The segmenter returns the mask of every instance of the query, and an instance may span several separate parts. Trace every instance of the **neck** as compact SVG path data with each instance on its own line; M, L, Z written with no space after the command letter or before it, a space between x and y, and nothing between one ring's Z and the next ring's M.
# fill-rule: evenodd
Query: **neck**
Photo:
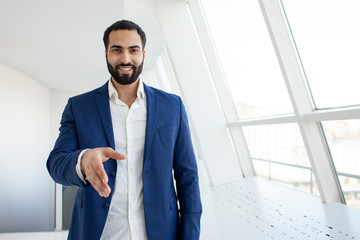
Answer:
M123 102L127 104L129 107L129 109L135 100L136 100L137 96L137 91L139 83L139 78L134 82L128 85L124 85L117 83L111 76L111 79L112 83L118 94L118 98Z

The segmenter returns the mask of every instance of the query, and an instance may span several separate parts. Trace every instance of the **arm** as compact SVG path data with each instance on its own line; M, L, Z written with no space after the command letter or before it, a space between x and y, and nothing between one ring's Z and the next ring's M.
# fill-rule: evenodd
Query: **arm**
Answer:
M47 168L50 174L54 181L63 185L72 185L80 187L86 187L87 185L81 181L76 172L76 166L79 154L83 150L79 149L77 132L76 128L76 124L73 112L72 103L72 99L70 98L66 106L62 115L61 123L60 132L58 139L56 140L54 148L51 152L48 158L47 163Z
M106 161L111 157L112 158L121 160L126 158L126 156L119 153L110 148L96 148L87 150L83 153L83 149L79 149L79 145L78 140L79 138L76 126L76 120L74 116L74 112L72 103L72 99L69 99L62 116L60 131L60 134L50 155L47 162L47 167L50 174L54 181L64 185L74 185L80 187L86 187L91 184L99 194L100 196L107 197L109 196L111 190L107 183L108 183L108 178L102 163ZM86 183L81 179L76 171L76 165L80 165L80 170L82 175L86 176Z
M202 210L199 187L197 164L192 144L187 115L182 101L180 101L180 124L177 138L175 146L174 163L174 175L176 182L177 192L180 205L181 225L181 240L195 240L199 239L200 231L200 219Z

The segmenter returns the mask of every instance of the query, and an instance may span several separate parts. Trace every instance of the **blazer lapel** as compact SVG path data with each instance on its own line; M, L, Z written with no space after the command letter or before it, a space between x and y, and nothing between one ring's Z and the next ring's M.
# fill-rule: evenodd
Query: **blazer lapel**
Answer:
M109 101L108 85L108 81L107 83L98 89L96 96L96 102L97 106L104 130L108 143L111 148L115 149L115 146L113 132L111 116Z
M149 153L156 127L158 112L157 98L152 89L150 88L145 84L144 83L144 88L146 96L147 104L147 114L146 133L145 137L144 156L144 165L145 167L145 162Z

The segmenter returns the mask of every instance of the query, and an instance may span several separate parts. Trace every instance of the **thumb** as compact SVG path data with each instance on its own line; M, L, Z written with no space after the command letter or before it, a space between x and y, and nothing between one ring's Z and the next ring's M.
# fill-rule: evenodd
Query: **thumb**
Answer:
M107 157L106 161L108 158L112 158L118 160L123 160L127 158L127 156L116 151L111 148L104 148L103 150L103 154Z

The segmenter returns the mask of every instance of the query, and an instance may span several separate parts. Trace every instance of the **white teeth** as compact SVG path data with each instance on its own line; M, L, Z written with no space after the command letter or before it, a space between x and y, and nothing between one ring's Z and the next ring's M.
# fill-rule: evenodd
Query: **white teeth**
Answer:
M132 69L132 67L120 67L119 66L120 70L124 71L128 71Z

